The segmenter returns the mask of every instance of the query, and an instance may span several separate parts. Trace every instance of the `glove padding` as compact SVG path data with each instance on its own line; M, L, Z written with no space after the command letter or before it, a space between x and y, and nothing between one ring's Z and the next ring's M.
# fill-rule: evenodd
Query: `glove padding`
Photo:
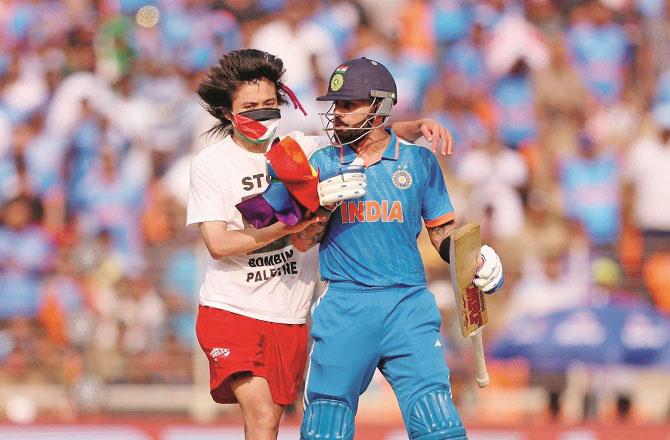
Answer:
M359 198L365 195L366 191L366 177L359 167L353 168L350 170L344 169L341 173L318 183L318 192L320 204L326 208L332 210L336 208L342 201Z
M485 245L481 247L480 253L483 260L483 263L476 273L473 282L479 289L486 293L493 293L501 288L504 283L503 271L501 262L497 254L490 246Z

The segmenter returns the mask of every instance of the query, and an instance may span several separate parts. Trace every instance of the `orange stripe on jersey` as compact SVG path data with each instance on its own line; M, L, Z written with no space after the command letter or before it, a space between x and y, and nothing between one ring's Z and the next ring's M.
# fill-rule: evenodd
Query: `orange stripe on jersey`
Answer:
M452 211L437 218L425 221L425 226L428 227L436 227L444 224L455 219L455 213L456 212Z

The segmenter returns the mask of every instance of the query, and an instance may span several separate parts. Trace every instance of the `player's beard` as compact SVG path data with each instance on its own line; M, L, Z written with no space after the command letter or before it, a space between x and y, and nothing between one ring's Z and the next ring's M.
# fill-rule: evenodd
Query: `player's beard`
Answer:
M341 128L334 128L334 132L341 144L346 144L357 143L361 140L371 131L372 127L371 119L369 118L363 122L361 126L355 127L346 125L338 122L336 126Z

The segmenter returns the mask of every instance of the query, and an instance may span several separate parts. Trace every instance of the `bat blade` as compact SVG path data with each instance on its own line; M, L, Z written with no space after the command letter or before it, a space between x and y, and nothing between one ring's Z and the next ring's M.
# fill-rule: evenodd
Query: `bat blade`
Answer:
M457 307L461 332L464 337L469 337L473 345L477 380L478 385L482 388L488 385L489 379L485 361L482 339L482 329L488 322L488 317L484 293L479 290L472 282L476 273L481 245L480 230L479 224L472 222L459 228L451 234L450 255L450 267L453 290Z

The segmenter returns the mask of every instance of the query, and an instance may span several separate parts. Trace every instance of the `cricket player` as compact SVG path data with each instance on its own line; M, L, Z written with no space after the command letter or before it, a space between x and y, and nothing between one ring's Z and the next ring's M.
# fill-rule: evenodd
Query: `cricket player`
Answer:
M334 102L330 111L324 114L325 128L333 144L316 150L310 157L311 166L319 169L322 176L336 175L356 163L363 164L367 185L363 198L343 201L334 211L326 229L314 225L297 234L294 243L303 252L320 239L320 261L322 278L327 281L326 290L313 307L311 334L314 340L306 377L305 410L301 431L301 440L333 438L347 440L354 439L354 420L360 395L364 392L378 368L390 383L397 397L409 438L422 440L465 439L465 431L452 399L447 366L439 339L440 315L433 296L428 290L416 240L424 222L433 245L448 263L449 235L454 225L454 212L438 162L430 151L407 144L383 125L397 99L396 83L388 71L381 63L360 57L342 64L331 75L328 93L317 99ZM474 283L486 293L495 292L503 283L501 262L492 248L483 245Z
M264 154L275 137L281 116L279 107L290 97L296 107L300 105L282 81L284 69L281 59L262 51L246 49L225 54L199 87L198 93L206 108L219 122L211 131L224 136L221 140L205 148L192 159L186 224L197 225L210 254L204 281L200 290L196 334L209 363L211 396L218 403L239 403L245 420L245 436L247 440L268 440L276 438L283 407L293 403L302 381L307 354L307 336L306 319L318 273L317 252L296 252L289 236L322 219L318 215L292 227L279 222L262 229L255 229L246 224L236 206L239 202L264 191L269 181ZM431 137L436 148L442 143L450 149L451 141L447 131L432 120L393 124L395 128L409 138ZM307 151L327 143L327 139L315 138L294 131L293 135ZM341 188L323 187L320 192L327 197L340 194Z

